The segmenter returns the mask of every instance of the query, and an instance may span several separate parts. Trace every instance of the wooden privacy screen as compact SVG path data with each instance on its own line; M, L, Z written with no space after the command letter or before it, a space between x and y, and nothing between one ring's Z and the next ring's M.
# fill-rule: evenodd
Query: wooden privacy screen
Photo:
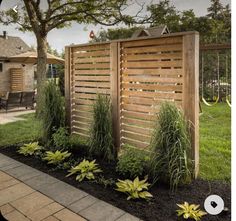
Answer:
M198 173L199 156L198 139L198 113L199 109L198 86L198 67L199 37L197 32L187 32L174 34L165 35L159 38L150 38L134 39L115 41L104 43L80 45L73 45L66 48L66 59L65 88L67 120L72 132L80 135L84 137L88 137L90 125L92 121L92 105L98 93L106 94L111 96L113 115L113 130L116 148L119 148L125 144L129 144L138 148L148 148L150 142L154 124L155 116L159 109L162 102L167 101L175 102L177 106L182 108L187 119L191 121L191 133L193 158L195 161L195 166L196 176Z
M10 85L11 91L22 91L24 87L24 76L23 69L21 68L11 68L10 71Z

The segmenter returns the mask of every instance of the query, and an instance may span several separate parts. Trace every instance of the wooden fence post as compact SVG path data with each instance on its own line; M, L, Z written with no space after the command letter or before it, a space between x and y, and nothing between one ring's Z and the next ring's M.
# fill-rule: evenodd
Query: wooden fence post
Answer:
M120 117L119 111L120 107L119 98L119 91L120 86L119 81L120 83L119 76L119 57L120 57L118 48L120 43L116 42L114 42L110 44L110 73L111 93L112 113L113 134L114 140L114 144L118 151L120 147Z
M183 95L183 107L186 118L190 121L191 126L190 130L191 136L192 156L194 161L195 178L197 178L199 171L199 35L197 32L195 33L183 35L183 76L184 80Z
M71 102L70 98L71 88L70 76L71 68L71 58L70 60L71 54L70 55L71 50L70 47L65 47L65 68L64 75L65 97L65 115L66 125L69 129L71 133Z

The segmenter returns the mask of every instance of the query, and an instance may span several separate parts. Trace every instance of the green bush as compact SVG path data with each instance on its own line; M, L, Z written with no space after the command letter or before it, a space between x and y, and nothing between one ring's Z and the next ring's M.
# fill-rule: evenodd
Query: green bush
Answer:
M40 119L41 119L42 123L43 136L42 139L45 144L48 144L52 138L52 134L59 128L64 126L65 124L65 119L64 102L63 98L61 95L60 91L56 85L53 81L48 81L50 82L45 82L41 89L40 90L40 94L38 98L37 108L37 114Z
M142 176L143 175L147 165L150 158L149 153L145 151L140 150L133 148L127 147L124 151L119 157L116 169L121 175L126 176L132 178L134 178L138 176Z
M68 132L65 127L60 127L55 133L54 132L52 136L54 147L55 145L56 149L61 150L69 150L70 148L70 140Z
M191 181L191 167L192 163L190 157L190 146L191 148L190 140L187 123L184 118L183 114L174 104L168 103L163 103L158 114L153 136L151 142L151 146L154 152L154 155L151 160L151 174L154 181L158 179L167 183L170 185L171 190L175 190L179 185L187 183Z
M91 126L89 144L89 151L91 155L98 157L101 159L110 161L116 159L117 155L116 149L115 148L113 144L112 125L111 106L110 99L108 96L102 95L99 94L95 103L93 107L93 121Z

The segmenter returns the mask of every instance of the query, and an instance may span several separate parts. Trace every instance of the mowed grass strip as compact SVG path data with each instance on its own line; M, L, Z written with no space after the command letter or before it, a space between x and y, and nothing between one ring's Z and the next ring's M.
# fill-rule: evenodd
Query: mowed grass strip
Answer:
M32 114L21 115L17 117L22 118L26 119L14 122L1 125L0 126L0 147L20 143L25 143L37 140L40 136L40 123L35 117L35 113L30 113Z
M204 179L211 180L223 180L230 183L231 177L231 110L229 106L225 103L219 103L212 107L209 107L201 103L203 109L203 113L200 117L200 177Z

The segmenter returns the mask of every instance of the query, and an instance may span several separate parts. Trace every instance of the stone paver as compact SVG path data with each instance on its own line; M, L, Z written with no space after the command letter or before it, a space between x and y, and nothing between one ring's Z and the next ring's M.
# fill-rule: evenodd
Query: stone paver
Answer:
M80 210L80 215L81 215L87 219L89 220L96 221L114 221L126 213L120 209L113 206L103 201L98 201L98 202L87 208L81 211Z
M16 162L11 162L11 164L5 165L0 168L2 171L6 171L12 169L14 169L20 166L22 166L22 163Z
M42 220L59 211L63 209L64 207L61 205L55 202L52 203L28 215L28 217L32 220L37 221Z
M6 204L0 207L0 212L1 210L2 215L5 215L15 210L10 204Z
M64 209L58 212L59 213L54 214L55 217L62 221L87 221L84 218L80 217L75 213L74 213L71 211L67 209Z
M19 199L11 203L12 206L22 213L28 216L34 212L52 203L53 201L53 200L38 192L33 192L33 193Z
M57 182L59 182L59 180L55 178L44 173L42 173L37 176L33 177L29 179L24 180L24 184L25 183L31 187L37 190L38 190L44 186L47 186Z
M0 181L0 190L1 190L14 185L18 183L19 183L19 181L15 179L11 179L3 182Z
M14 201L20 198L30 194L30 193L34 192L34 190L26 185L22 183L19 183L15 185L7 188L0 191L0 206L10 202L13 201Z
M5 215L9 217L9 221L26 221L30 220L37 221L41 220L50 221L83 221L87 220L92 221L138 221L141 220L127 213L122 210L96 198L72 186L46 174L21 163L1 154L0 155L0 210L5 211Z
M29 219L21 213L19 211L15 210L14 211L5 215L5 218L10 221L30 221L30 219Z
M58 219L53 216L50 216L45 219L42 220L44 221L59 221L59 219Z
M68 206L68 208L75 212L75 213L79 213L80 211L85 209L98 201L98 199L90 195L87 196L79 200Z
M121 216L121 217L116 220L117 221L140 221L140 219L136 217L131 215L132 214L125 213L125 214Z
M73 187L66 183L60 181L51 185L43 186L43 187L39 189L39 191L52 198L56 201L65 206L67 206L84 197L88 195L88 194L82 191L77 189L78 188Z
M22 181L26 180L39 175L41 174L41 172L37 170L26 165L22 165L18 167L5 170L5 172L6 172L16 178Z

